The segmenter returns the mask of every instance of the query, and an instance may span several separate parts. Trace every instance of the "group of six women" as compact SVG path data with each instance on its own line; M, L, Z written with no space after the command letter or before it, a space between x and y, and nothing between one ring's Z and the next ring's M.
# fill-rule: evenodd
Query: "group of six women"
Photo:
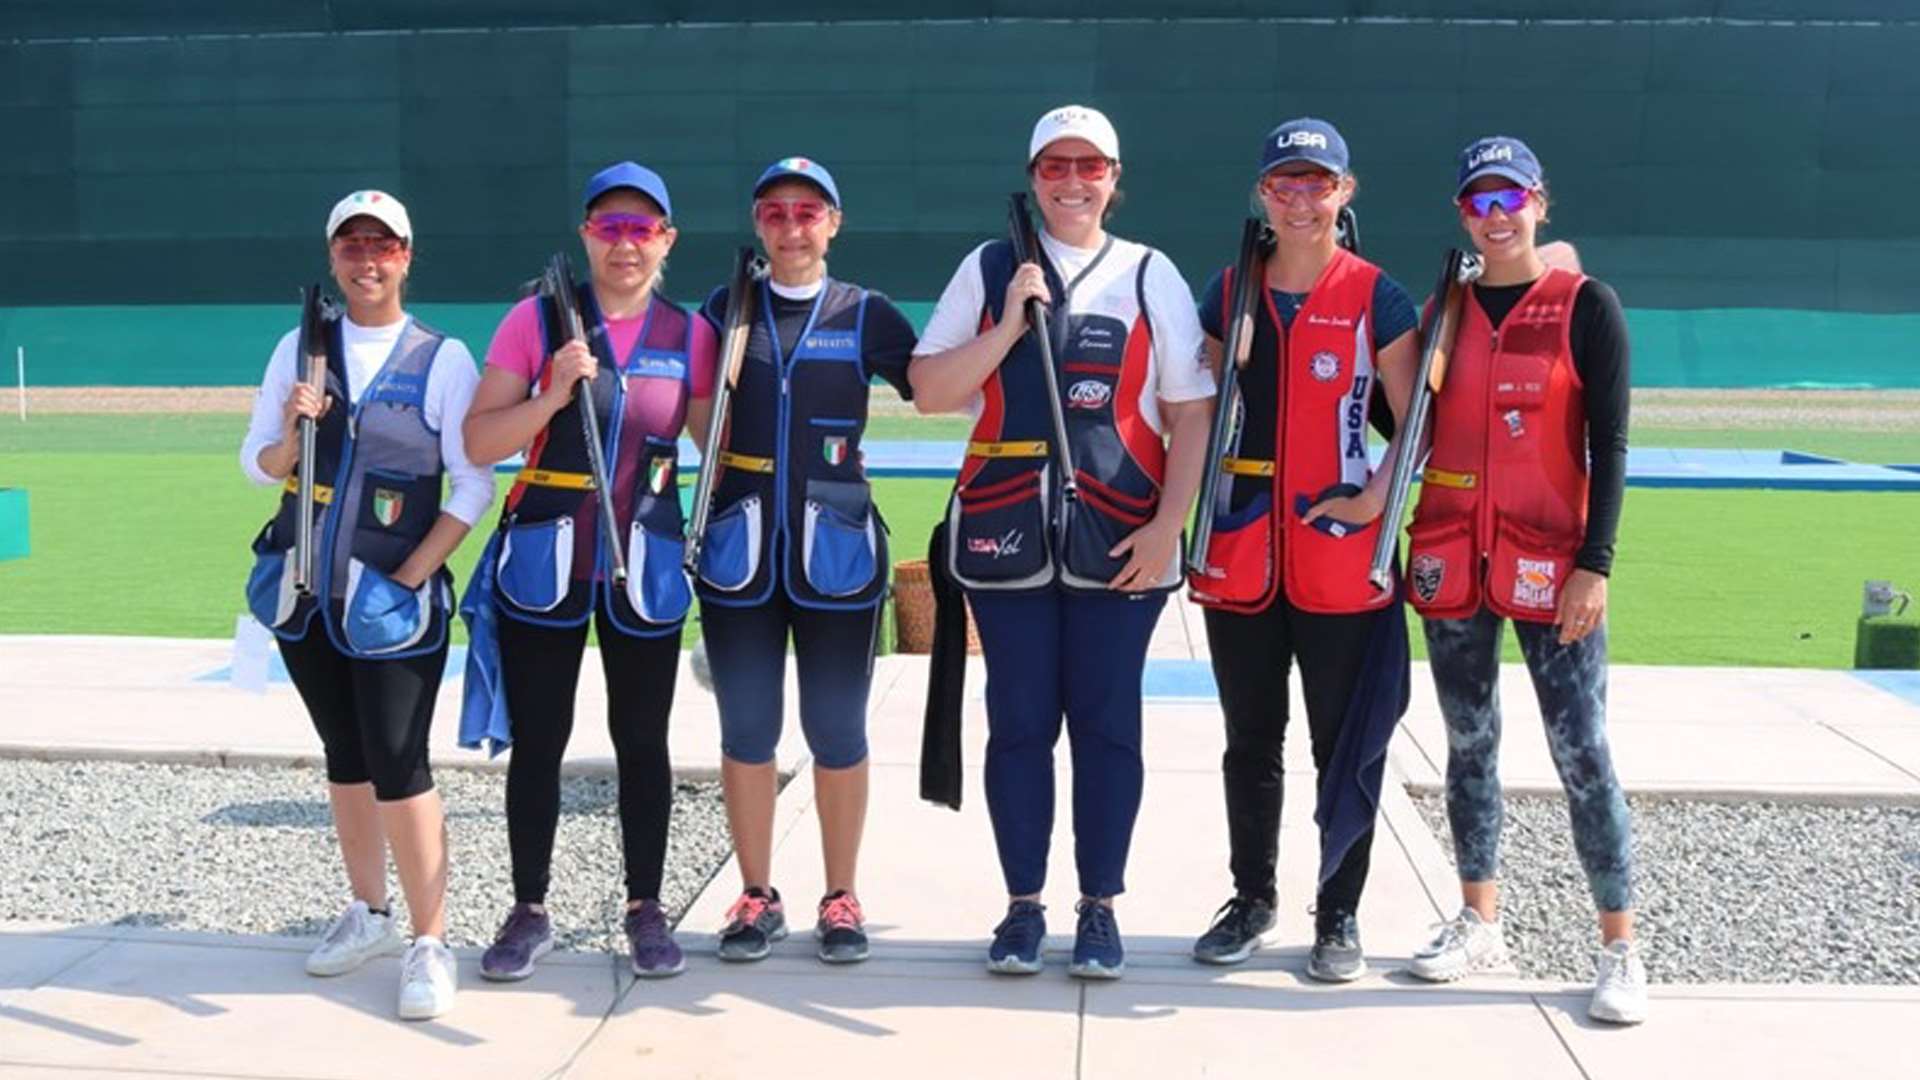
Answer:
M802 728L812 759L827 881L814 926L822 961L859 962L869 950L855 878L868 794L865 713L889 555L860 454L871 381L880 378L924 413L968 411L976 418L944 525L949 565L977 621L988 674L985 788L1009 903L987 951L992 972L1041 970L1056 747L1064 720L1071 750L1078 916L1070 972L1117 978L1125 959L1115 915L1143 785L1140 672L1165 597L1183 584L1181 535L1204 474L1232 271L1214 275L1199 300L1165 254L1106 231L1123 168L1117 133L1099 111L1067 105L1039 118L1026 151L1028 185L1043 220L1040 259L1023 262L999 239L965 256L920 335L886 296L827 275L827 251L844 218L839 187L818 161L787 157L754 184L751 217L769 272L755 296L694 581L684 576L675 440L708 433L728 288L690 312L659 288L676 235L667 183L631 161L596 173L582 197L584 341L573 339L548 298L525 298L501 320L478 378L466 347L409 317L401 304L415 239L405 207L386 193L355 192L332 210L325 235L345 312L328 326L324 390L296 377L297 332L275 349L240 457L249 477L285 488L279 512L257 538L249 604L274 633L325 747L331 801L354 899L307 961L316 976L404 950L399 1014L429 1018L451 1007L457 977L444 937L445 838L425 748L454 606L446 559L491 503L490 465L526 453L468 594L497 619L498 677L513 740L506 795L515 897L480 971L495 981L526 978L554 940L545 901L578 673L590 623L597 633L617 762L631 969L646 978L685 967L660 900L672 788L666 733L685 615L697 595L721 718L722 780L743 889L717 937L722 960L757 961L789 930L770 866L785 654L792 639ZM1289 668L1298 663L1315 765L1326 772L1373 668L1369 640L1404 627L1402 594L1421 612L1450 745L1446 795L1464 905L1411 960L1413 975L1443 981L1507 963L1496 910L1500 634L1512 619L1534 681L1603 933L1592 1015L1621 1023L1644 1017L1646 973L1633 945L1627 812L1604 737L1606 586L1624 479L1627 366L1623 316L1614 293L1534 242L1549 205L1539 162L1518 139L1482 138L1463 152L1455 195L1460 223L1485 264L1460 320L1412 530L1406 589L1378 592L1365 583L1397 442L1377 468L1366 451L1368 419L1405 412L1418 360L1415 302L1393 279L1336 243L1336 219L1357 188L1344 139L1324 120L1296 119L1265 136L1252 190L1272 232L1242 385L1240 435L1224 456L1208 562L1189 582L1205 620L1228 735L1223 764L1234 892L1192 949L1202 963L1242 962L1273 928ZM1370 812L1318 888L1309 976L1347 982L1366 971L1356 919L1369 862ZM316 420L317 571L310 596L291 586L300 418ZM604 527L585 438L600 432L615 528ZM1051 402L1029 302L1047 310L1059 397ZM415 934L401 938L385 891L391 849ZM1053 454L1057 409L1071 455Z

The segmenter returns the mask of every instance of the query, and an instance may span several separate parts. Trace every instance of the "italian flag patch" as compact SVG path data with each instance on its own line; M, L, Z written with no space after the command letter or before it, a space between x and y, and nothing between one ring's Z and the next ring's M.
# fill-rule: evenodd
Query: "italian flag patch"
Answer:
M829 436L823 440L823 458L828 464L836 466L843 464L847 459L847 438L843 436Z
M371 506L374 517L381 526L391 528L398 522L402 514L404 505L404 493L384 488L376 488L373 495Z
M662 494L669 483L673 466L673 460L663 455L654 457L649 466L648 488L655 495Z

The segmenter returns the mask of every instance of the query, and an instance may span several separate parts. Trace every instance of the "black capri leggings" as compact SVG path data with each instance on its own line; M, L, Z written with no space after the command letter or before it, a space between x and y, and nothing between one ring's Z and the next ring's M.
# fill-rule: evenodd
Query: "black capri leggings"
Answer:
M587 635L586 624L559 628L539 626L503 614L499 620L503 683L514 728L506 800L516 902L544 904L559 813L561 762L572 731L577 683ZM628 901L659 898L674 788L666 737L680 654L680 634L643 638L623 634L597 612L595 622L608 693L608 727L616 754L619 811Z
M447 658L447 643L430 653L406 659L361 660L338 651L316 617L304 638L279 641L282 657L324 746L329 781L336 784L371 783L377 800L396 801L422 794L434 788L428 764L428 739L437 694Z

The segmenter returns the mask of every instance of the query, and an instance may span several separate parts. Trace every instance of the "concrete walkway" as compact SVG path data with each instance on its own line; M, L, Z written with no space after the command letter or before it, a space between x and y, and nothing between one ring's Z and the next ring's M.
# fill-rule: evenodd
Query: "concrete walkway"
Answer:
M1240 969L1204 969L1185 958L1191 940L1229 890L1217 768L1222 741L1216 706L1193 696L1149 697L1146 734L1147 788L1119 918L1129 946L1128 977L1115 984L1084 986L1064 976L1073 900L1070 820L1061 815L1049 888L1051 967L1032 979L991 978L980 967L985 940L1004 903L978 775L984 738L979 668L970 673L966 808L957 814L916 797L924 661L896 656L879 661L872 706L873 792L861 888L875 935L874 960L850 970L819 965L801 933L757 967L720 966L706 947L739 883L727 866L682 921L691 969L678 979L635 984L612 956L551 956L534 979L507 988L482 984L467 953L458 1008L442 1021L412 1026L390 1019L398 962L388 959L336 980L309 980L299 968L309 941L92 927L0 924L0 1076L703 1076L1125 1077L1318 1075L1451 1077L1901 1076L1920 988L1657 986L1653 1021L1637 1030L1600 1029L1584 1018L1585 986L1521 981L1511 973L1435 989L1396 973L1456 895L1446 857L1397 784L1389 784L1362 922L1375 971L1352 987L1320 987L1302 978L1313 845L1308 799L1290 799L1282 834L1281 923L1271 948ZM1613 728L1619 768L1634 791L1746 792L1920 801L1920 707L1910 683L1873 684L1844 673L1616 668ZM289 687L254 696L202 678L227 663L224 643L0 637L0 753L33 756L169 756L191 761L312 760L317 747ZM781 795L775 881L802 910L822 886L811 777L803 767ZM1424 672L1416 672L1416 704L1392 750L1395 780L1435 784L1445 745ZM1526 693L1512 693L1503 769L1511 786L1556 788ZM683 674L674 720L676 764L711 768L717 739L712 701ZM1190 608L1172 605L1154 642L1157 665L1204 660L1204 637ZM583 722L569 760L591 769L611 758L604 733ZM480 755L455 749L445 720L435 742L440 761L473 764ZM1289 744L1289 782L1308 791L1304 738ZM587 663L582 716L599 710L597 665ZM781 762L804 767L804 748L789 734ZM1505 671L1510 690L1524 690L1525 673Z

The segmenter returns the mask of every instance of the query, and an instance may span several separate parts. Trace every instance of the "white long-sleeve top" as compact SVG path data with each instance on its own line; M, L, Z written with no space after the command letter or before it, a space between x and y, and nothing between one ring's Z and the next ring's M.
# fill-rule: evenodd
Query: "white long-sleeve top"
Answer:
M444 338L429 368L424 403L426 425L440 433L441 455L451 483L451 493L441 508L471 527L479 522L494 498L495 484L490 468L472 464L465 450L462 428L480 377L468 347L455 337ZM241 469L252 481L263 486L278 485L285 481L266 474L257 463L261 450L281 440L283 410L297 378L298 329L290 330L279 342L269 360L252 411L250 425L239 452ZM366 388L386 362L411 316L386 326L364 327L343 316L341 322L350 401L358 403Z

